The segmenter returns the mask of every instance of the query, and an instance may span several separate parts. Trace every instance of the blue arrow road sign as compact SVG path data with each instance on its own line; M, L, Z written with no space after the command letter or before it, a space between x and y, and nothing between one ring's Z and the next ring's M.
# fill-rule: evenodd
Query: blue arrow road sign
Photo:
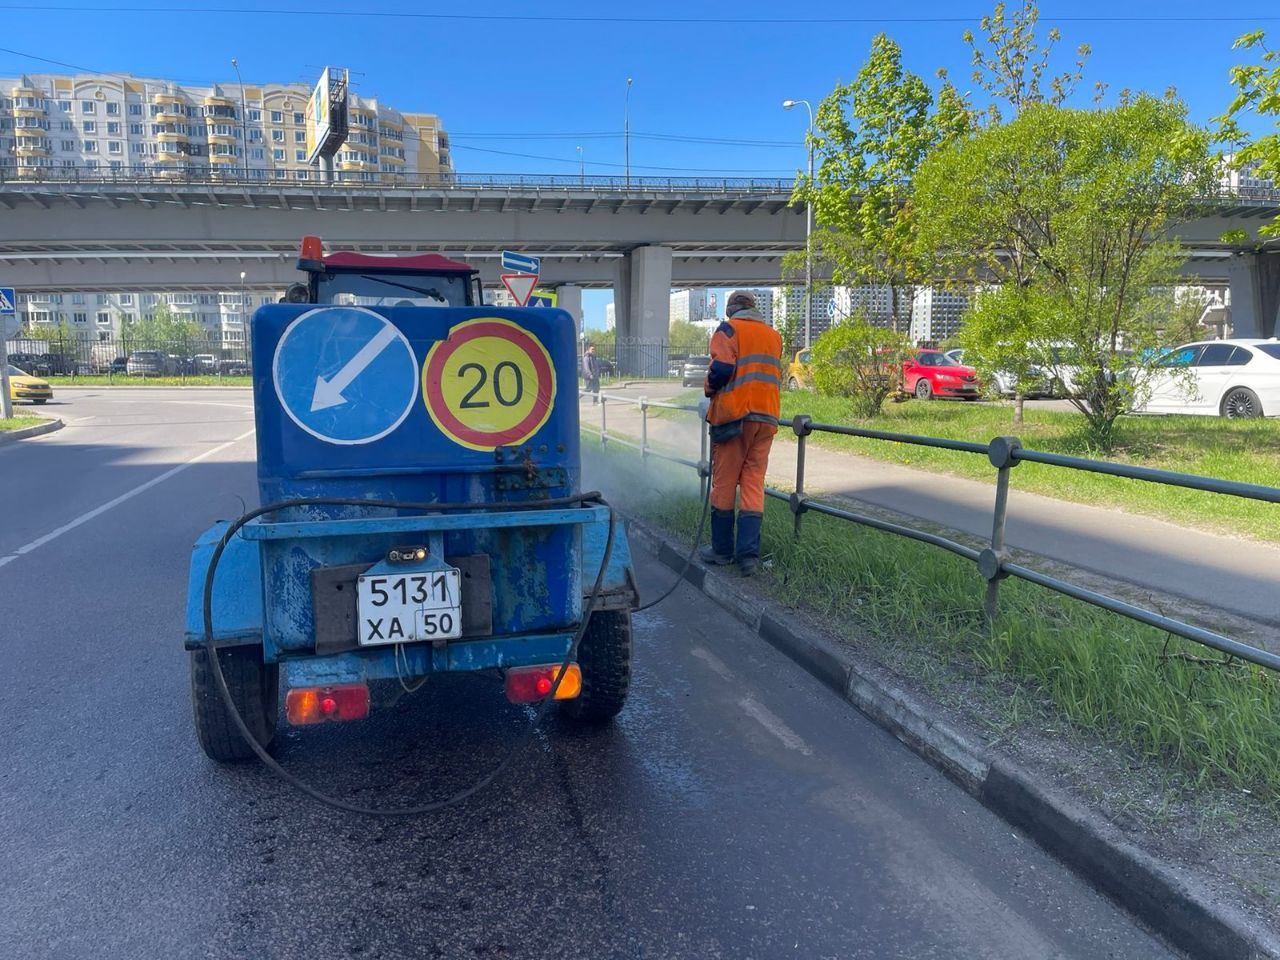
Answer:
M16 300L14 288L0 287L0 316L7 315L11 315L16 313Z
M512 251L504 250L502 254L502 266L504 270L532 274L540 274L540 258L517 253Z
M362 444L377 440L393 431L411 411L418 394L418 363L409 342L393 324L366 307L319 307L300 316L287 327L276 347L273 363L273 377L277 397L288 416L303 430L322 441L338 444Z

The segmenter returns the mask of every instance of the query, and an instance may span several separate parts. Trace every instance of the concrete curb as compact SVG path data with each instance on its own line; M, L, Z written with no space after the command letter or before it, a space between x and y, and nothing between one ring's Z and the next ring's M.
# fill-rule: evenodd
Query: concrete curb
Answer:
M1197 878L1158 860L1125 839L1111 823L1012 761L997 755L939 718L932 705L899 688L889 672L836 646L780 605L751 596L740 581L693 563L685 578L763 639L925 759L1157 933L1177 949L1202 960L1252 960L1256 958L1280 958L1280 941L1232 904L1220 902L1200 888ZM683 570L688 547L676 545L640 521L629 518L629 535L649 548L672 570Z
M62 429L65 425L61 419L52 419L43 424L18 430L0 432L0 445L46 434Z

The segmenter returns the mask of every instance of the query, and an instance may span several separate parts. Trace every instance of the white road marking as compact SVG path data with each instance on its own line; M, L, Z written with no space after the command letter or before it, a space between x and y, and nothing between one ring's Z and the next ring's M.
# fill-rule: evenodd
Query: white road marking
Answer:
M17 555L10 555L8 556L0 557L0 566L2 566L9 562L17 559Z
M811 756L813 751L801 737L793 731L779 718L757 701L749 697L739 701L739 705L744 711L778 739L788 748L797 751L806 756Z
M15 555L24 555L44 545L62 535L192 466L230 447L252 435L252 429L231 440L209 449L132 489L74 519L50 532L16 549ZM0 566L13 557L0 561Z
M723 679L731 681L735 679L734 674L721 660L704 647L696 646L691 649L692 655L703 661L718 675Z
M108 398L107 402L113 404L129 404L155 406L159 404L173 404L227 407L235 409L252 410L253 405L238 404L214 401L188 400L169 398L164 398L149 400L127 399Z

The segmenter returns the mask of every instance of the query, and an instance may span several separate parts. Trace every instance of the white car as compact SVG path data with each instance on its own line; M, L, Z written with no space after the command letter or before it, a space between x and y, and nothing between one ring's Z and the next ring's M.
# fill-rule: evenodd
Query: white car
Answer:
M1280 416L1280 340L1232 339L1187 344L1173 349L1160 360L1152 377L1150 397L1134 412L1219 416L1230 418Z
M1017 389L1017 376L1008 371L998 370L991 374L992 385L1000 396L1013 397ZM1026 397L1039 398L1053 396L1048 377L1038 376L1037 381L1027 393ZM946 355L957 363L964 364L964 350L959 348L946 351ZM1032 371L1033 375L1041 373L1038 369Z

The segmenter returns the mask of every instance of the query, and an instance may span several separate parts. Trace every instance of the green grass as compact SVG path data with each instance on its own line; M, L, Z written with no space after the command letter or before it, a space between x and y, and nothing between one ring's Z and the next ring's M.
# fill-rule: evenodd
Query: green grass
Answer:
M7 431L18 430L39 425L45 422L47 418L37 416L21 415L17 415L15 406L15 416L8 418L4 418L0 417L0 432Z
M157 387L188 386L250 386L252 381L250 376L231 376L189 375L184 378L176 376L153 376L149 377L121 375L88 375L66 376L60 375L40 378L55 386L140 386Z
M874 655L889 653L985 683L997 709L1029 699L1043 703L1073 725L1182 773L1194 784L1244 788L1272 808L1280 809L1280 677L1244 663L1208 664L1186 658L1209 658L1214 652L1025 582L1007 579L1001 586L998 621L989 629L980 614L985 585L972 563L925 545L816 514L807 515L797 540L788 507L770 499L766 511L762 548L772 557L772 568L758 579L762 589L785 604L816 614L847 642ZM651 461L650 483L629 483L628 508L683 538L691 536L701 507L687 474ZM634 473L634 452L616 449L603 453L588 445L589 458L601 457Z
M1280 485L1280 420L1228 420L1215 417L1171 416L1128 416L1117 421L1117 447L1107 455L1089 446L1079 414L1028 407L1023 425L1012 425L1012 405L975 404L949 401L886 403L880 416L866 421L853 418L848 402L806 391L787 391L781 399L784 421L804 412L821 422L985 443L998 435L1017 435L1025 448L1121 462L1271 486ZM1280 518L1272 504L1032 463L1020 463L1012 472L1012 487L1068 500L1111 506L1183 524L1239 533L1261 540L1280 542ZM809 441L817 445L935 472L994 482L995 473L985 456L815 432Z

